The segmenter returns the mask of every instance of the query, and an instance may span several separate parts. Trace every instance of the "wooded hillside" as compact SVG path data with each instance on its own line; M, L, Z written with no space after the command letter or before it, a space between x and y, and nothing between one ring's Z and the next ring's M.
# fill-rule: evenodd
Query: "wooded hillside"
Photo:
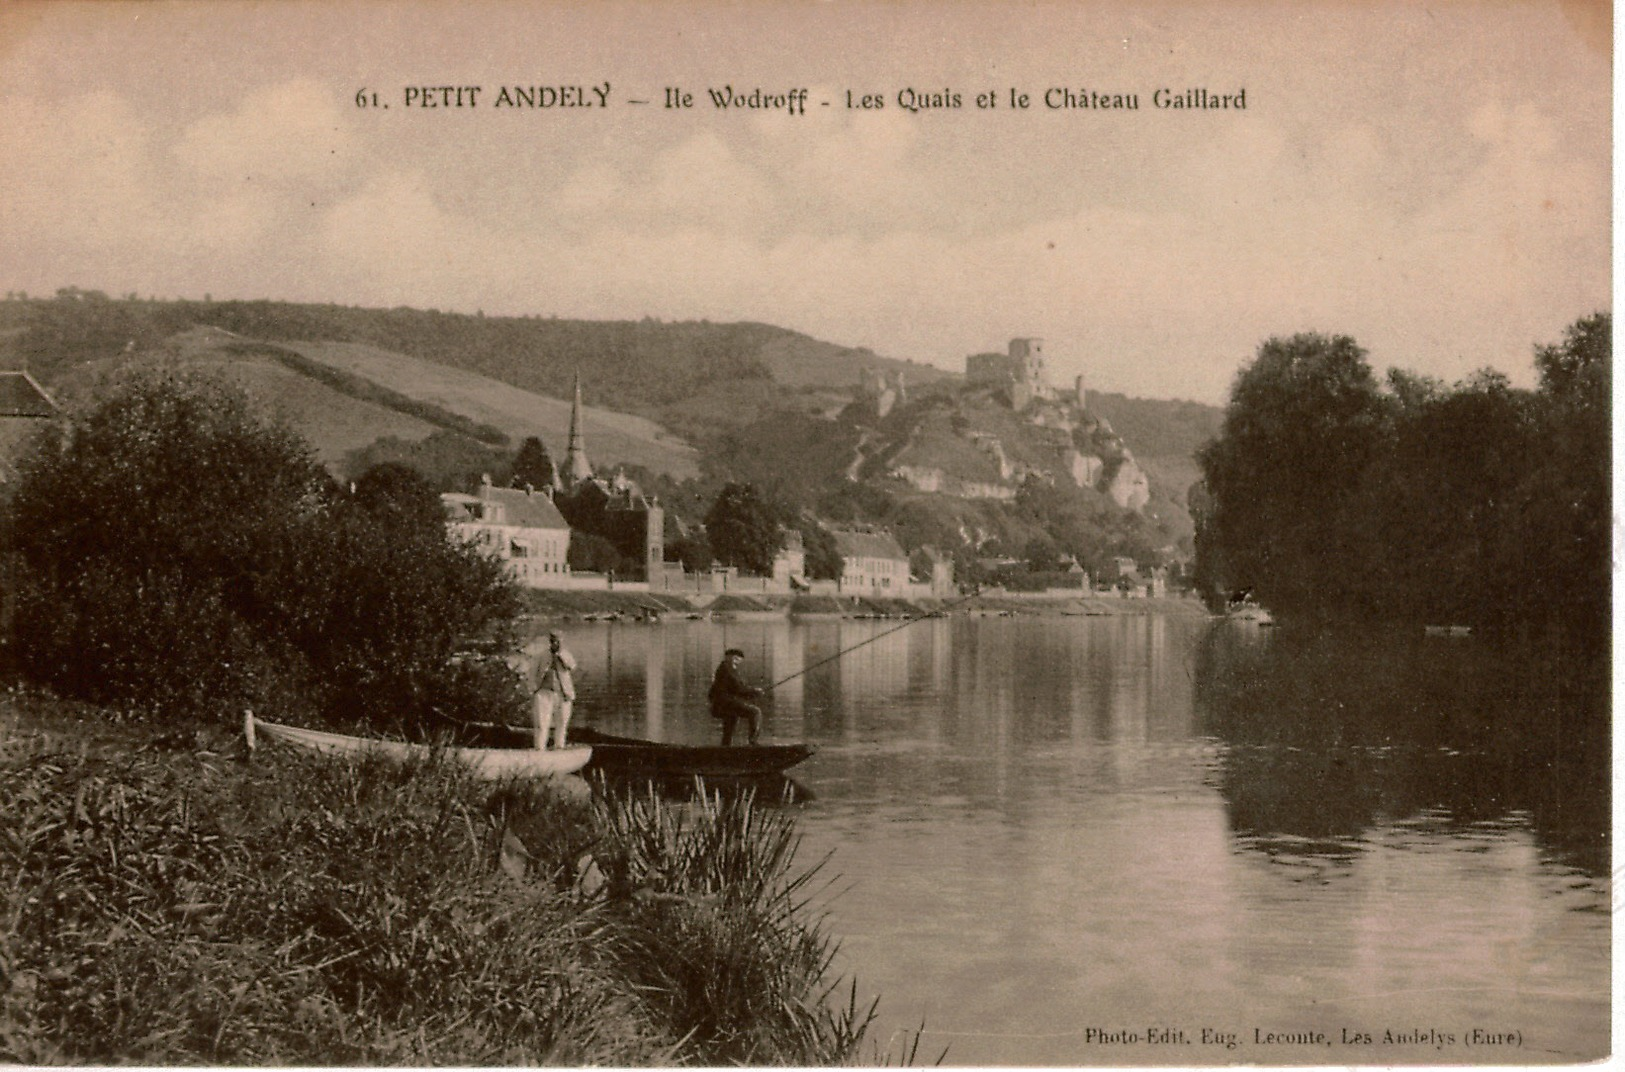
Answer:
M431 436L436 470L464 475L501 467L523 437L535 435L560 456L566 444L570 395L579 372L587 415L588 452L596 465L627 465L680 516L695 521L716 489L733 480L752 482L789 513L892 525L910 548L927 541L970 555L991 540L1013 554L1041 536L1086 558L1125 553L1143 557L1189 540L1185 490L1198 477L1194 453L1218 428L1221 412L1212 407L1091 392L1090 408L1109 421L1151 478L1151 502L1139 524L1087 488L1065 505L962 503L949 496L917 494L887 478L887 436L865 431L840 418L867 373L902 374L910 398L956 397L961 377L942 369L893 360L765 324L640 321L595 322L260 301L156 301L65 289L56 298L0 301L0 366L26 367L47 384L68 384L140 356L168 356L228 369L258 396L286 412L331 468L345 476L377 459L417 462ZM987 432L998 434L1016 457L1040 456L1044 430L1026 427L1010 413L983 407ZM925 431L914 427L889 439L930 447Z

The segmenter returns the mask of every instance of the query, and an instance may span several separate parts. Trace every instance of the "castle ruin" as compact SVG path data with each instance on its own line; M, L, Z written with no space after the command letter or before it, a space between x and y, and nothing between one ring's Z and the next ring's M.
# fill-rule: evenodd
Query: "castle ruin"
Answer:
M1077 375L1070 395L1052 388L1048 382L1042 338L1025 337L1010 339L1007 353L988 352L969 355L966 360L966 376L969 384L1003 390L1009 397L1011 408L1017 411L1025 410L1035 401L1073 402L1081 409L1085 408L1085 391L1083 377Z
M903 371L898 370L888 374L883 370L865 367L862 371L858 392L859 399L872 408L877 419L885 419L895 407L906 402L907 394Z

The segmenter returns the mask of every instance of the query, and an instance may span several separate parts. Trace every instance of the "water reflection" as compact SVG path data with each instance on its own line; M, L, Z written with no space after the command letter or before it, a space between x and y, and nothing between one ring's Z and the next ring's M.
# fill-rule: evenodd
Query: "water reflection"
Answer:
M1528 823L1551 855L1597 876L1607 871L1607 709L1573 664L1476 645L1418 642L1412 637L1389 634L1315 635L1214 628L1197 650L1196 714L1201 731L1226 742L1225 762L1216 770L1214 783L1225 799L1232 829L1254 849L1339 856L1358 852L1374 829L1402 823L1443 832L1465 833Z
M810 860L830 854L843 891L825 907L862 1001L882 996L881 1036L927 1025L926 1051L948 1043L953 1064L1465 1063L1491 1055L1429 1049L1223 1051L1088 1047L1082 1029L1168 1026L1243 1031L1278 1018L1304 1029L1520 1023L1555 1060L1584 1060L1608 1052L1608 765L1605 690L1545 657L1520 661L1482 646L1373 635L1324 638L1149 614L1111 618L930 619L889 634L896 622L840 621L580 625L565 634L580 663L578 717L609 732L686 743L716 743L705 699L712 671L727 646L745 649L748 678L785 682L767 702L767 739L811 741L819 750L793 773L817 798L796 806Z
M1068 791L1049 779L1120 790L1146 778L1192 780L1218 790L1233 834L1249 849L1346 858L1360 852L1373 830L1403 822L1446 831L1466 831L1511 820L1532 825L1546 851L1595 875L1606 873L1609 793L1606 683L1554 672L1555 662L1516 658L1484 646L1379 634L1321 636L1140 615L1088 620L932 619L899 630L895 623L845 620L578 626L566 640L580 662L578 718L611 732L682 743L714 743L718 729L705 713L711 671L729 646L744 649L746 677L763 685L780 682L765 701L769 739L811 741L825 745L824 770L837 770L854 792L882 795L896 783L1010 805L1035 792ZM1039 757L1051 767L1037 783L1015 781L1017 768ZM1193 762L1147 764L1148 751L1180 751Z

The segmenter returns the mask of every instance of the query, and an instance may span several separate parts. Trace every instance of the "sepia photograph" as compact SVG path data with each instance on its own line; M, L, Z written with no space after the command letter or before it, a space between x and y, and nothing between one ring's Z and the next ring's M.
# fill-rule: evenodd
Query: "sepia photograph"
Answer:
M18 1066L870 1067L1566 1066L1612 1059L1613 5L1607 0L217 0L17 0L0 12L0 1063Z

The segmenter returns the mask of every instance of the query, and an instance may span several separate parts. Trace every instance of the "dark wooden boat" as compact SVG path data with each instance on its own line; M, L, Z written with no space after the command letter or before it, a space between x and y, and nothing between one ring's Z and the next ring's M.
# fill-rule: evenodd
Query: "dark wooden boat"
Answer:
M586 727L572 728L569 732L570 745L590 745L593 753L586 770L599 770L609 775L660 778L750 779L779 774L813 755L814 747L805 744L745 745L723 746L671 744L609 734Z

